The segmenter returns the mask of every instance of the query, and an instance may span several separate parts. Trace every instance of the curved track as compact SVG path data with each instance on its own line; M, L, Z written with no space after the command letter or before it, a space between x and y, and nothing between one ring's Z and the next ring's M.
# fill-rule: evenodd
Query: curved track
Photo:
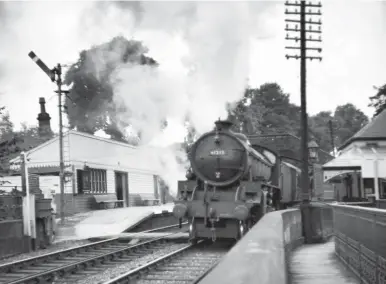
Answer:
M201 242L195 245L189 244L165 256L163 256L149 263L128 272L104 283L105 284L120 284L124 283L137 284L154 284L152 283L178 284L197 283L213 269L227 252L230 247L229 243L210 243L201 241Z
M57 252L55 252L24 260L5 264L0 266L0 283L16 284L23 283L52 283L53 281L60 284L61 280L70 277L72 281L79 277L85 277L77 273L87 270L87 274L97 274L105 269L123 262L127 262L134 260L140 256L152 253L164 247L171 246L175 241L166 240L165 237L158 238L132 245L122 242L117 238L100 241ZM173 227L168 225L167 227L159 228L143 232L153 232ZM168 235L173 235L173 232Z

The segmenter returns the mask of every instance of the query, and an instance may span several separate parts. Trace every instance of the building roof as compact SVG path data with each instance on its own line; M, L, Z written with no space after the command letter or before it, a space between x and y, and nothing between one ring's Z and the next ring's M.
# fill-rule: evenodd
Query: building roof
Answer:
M356 141L377 141L386 140L386 110L383 110L380 114L375 117L374 119L361 129L353 136L342 144L339 148L339 150L341 150L345 148L353 142Z
M273 150L286 157L290 159L299 160L301 159L301 139L298 137L289 133L280 133L276 134L272 134L250 135L248 137L252 145L261 145L271 150ZM323 164L332 159L334 159L332 155L320 148L318 148L319 163ZM311 146L318 146L315 141L311 140Z
M85 137L96 140L98 140L109 143L135 149L138 147L129 144L127 143L121 142L106 138L104 138L90 134L74 130L70 130L64 133L63 132L63 137L67 137L65 136L72 134ZM43 148L59 139L58 135L54 136L54 137L43 143L41 143L32 148L28 149L30 150L25 149L26 153L26 154L30 154L38 150ZM9 161L12 163L17 163L21 160L19 155Z

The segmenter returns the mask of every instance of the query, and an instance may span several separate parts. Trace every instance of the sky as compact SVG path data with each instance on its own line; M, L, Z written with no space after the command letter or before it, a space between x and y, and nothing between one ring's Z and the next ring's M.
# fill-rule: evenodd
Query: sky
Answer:
M17 128L24 120L30 125L35 125L39 110L38 97L46 97L46 107L52 118L51 123L53 129L57 130L58 119L57 98L53 92L55 86L27 55L31 49L51 68L57 63L68 64L76 61L80 50L106 41L119 34L141 41L149 48L149 54L161 64L156 79L150 81L147 72L140 82L133 81L142 73L127 70L116 76L127 81L116 87L117 96L130 105L135 103L139 119L150 105L156 114L152 120L147 112L147 125L138 119L138 127L151 128L158 116L170 113L170 125L158 140L167 143L182 139L183 134L181 120L187 112L192 116L195 123L203 132L213 125L213 119L224 115L224 105L226 101L240 98L245 84L255 87L267 82L276 82L288 93L293 103L300 104L299 71L299 61L284 58L287 51L284 47L293 43L285 41L284 1L257 1L244 3L166 2L146 2L139 5L115 5L85 1L69 2L49 1L31 2L0 2L0 105L6 106ZM322 61L307 62L307 91L308 111L311 115L321 111L333 111L336 106L351 102L371 117L374 111L368 107L369 97L375 94L374 86L386 84L386 2L378 1L335 0L323 2L322 15ZM137 101L140 96L146 97L146 104L140 105L143 101ZM149 141L154 138L149 132ZM155 103L155 98L163 103Z

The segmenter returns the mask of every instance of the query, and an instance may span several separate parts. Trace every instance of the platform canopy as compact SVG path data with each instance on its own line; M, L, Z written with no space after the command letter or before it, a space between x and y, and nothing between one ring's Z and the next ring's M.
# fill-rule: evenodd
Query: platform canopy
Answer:
M363 178L373 178L386 172L386 148L377 148L375 153L372 149L366 148L353 147L329 162L323 165L324 179L323 177L324 182L330 181L335 177L339 176L343 174L357 171L360 172ZM377 169L377 174L375 172Z

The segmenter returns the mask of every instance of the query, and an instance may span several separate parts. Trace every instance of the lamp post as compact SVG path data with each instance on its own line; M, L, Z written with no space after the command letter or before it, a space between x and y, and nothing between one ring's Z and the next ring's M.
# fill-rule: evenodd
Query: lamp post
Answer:
M312 200L312 198L315 192L315 180L314 169L314 165L318 160L318 153L319 145L313 140L308 143L309 168L310 184L310 200Z
M318 161L318 152L319 146L313 139L312 141L308 143L308 147L310 163L314 163Z

